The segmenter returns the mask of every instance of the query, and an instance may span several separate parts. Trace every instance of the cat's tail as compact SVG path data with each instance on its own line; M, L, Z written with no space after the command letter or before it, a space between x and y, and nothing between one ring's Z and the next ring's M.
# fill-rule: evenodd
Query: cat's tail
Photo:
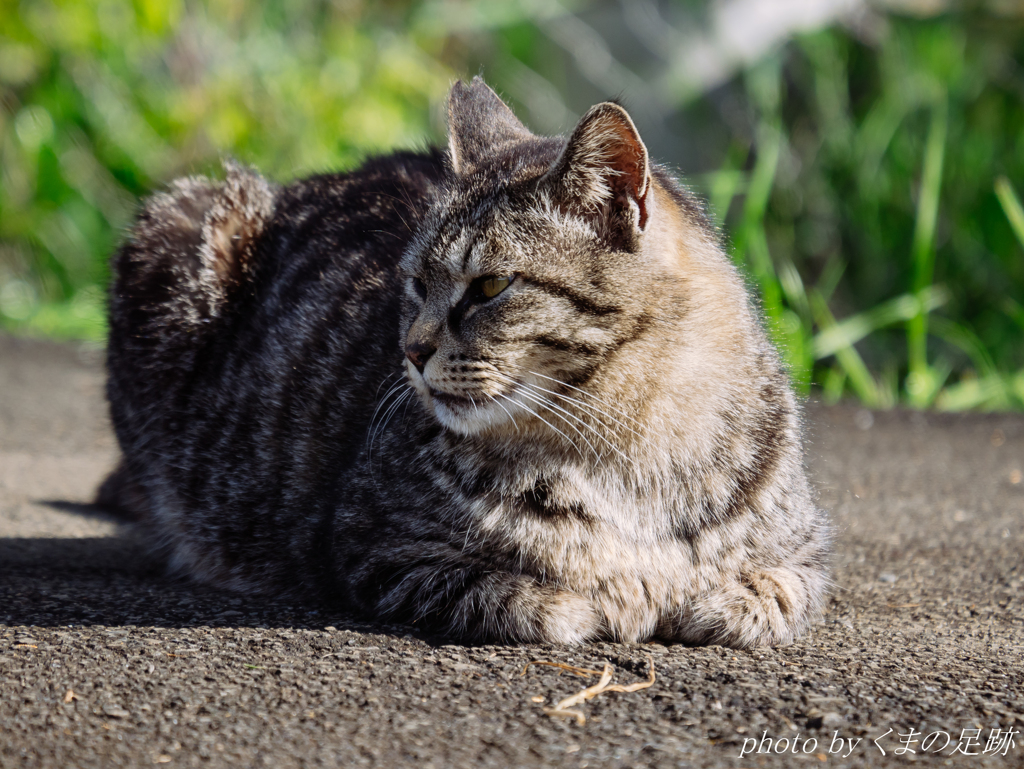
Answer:
M110 306L111 343L147 358L182 341L203 334L205 326L220 315L236 289L244 283L253 266L260 237L274 210L275 190L263 177L234 163L228 163L226 180L219 182L203 177L188 177L174 181L166 192L156 193L146 201L125 243L115 255L112 263L113 281Z
M156 436L176 431L178 395L199 369L200 356L211 356L210 346L249 281L256 264L264 231L274 211L276 190L259 175L240 166L229 164L223 182L196 176L176 180L164 191L146 200L122 248L113 257L110 308L110 337L106 351L111 418L125 457L119 467L100 487L96 503L135 521L147 517L148 499L146 477L155 460L148 449Z
M109 398L113 423L130 467L137 452L146 445L158 423L171 417L169 407L195 369L197 357L213 338L253 272L265 229L274 212L276 189L256 173L231 162L223 182L201 177L188 177L173 182L165 192L155 194L146 201L124 244L113 257L107 357Z
M150 507L146 490L135 478L123 458L117 468L109 474L98 489L95 504L100 507L126 521L138 522L148 519Z

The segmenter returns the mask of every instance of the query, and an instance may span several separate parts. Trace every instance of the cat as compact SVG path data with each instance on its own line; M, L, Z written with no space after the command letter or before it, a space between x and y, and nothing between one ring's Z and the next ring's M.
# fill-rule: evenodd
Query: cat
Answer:
M224 181L189 177L150 197L113 261L107 393L124 460L100 492L102 501L131 509L176 570L245 595L317 600L380 620L410 624L466 642L549 643L650 639L741 647L787 643L806 630L822 610L829 580L830 528L804 477L798 404L744 285L698 201L652 161L627 111L613 102L588 110L567 138L534 136L481 79L453 85L448 101L448 147L372 158L356 170L275 186L250 169L230 163Z

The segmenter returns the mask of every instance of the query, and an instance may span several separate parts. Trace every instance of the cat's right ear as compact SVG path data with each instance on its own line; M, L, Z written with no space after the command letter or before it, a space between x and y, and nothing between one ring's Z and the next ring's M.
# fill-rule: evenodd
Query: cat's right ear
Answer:
M511 110L480 77L474 77L468 86L458 80L451 89L448 99L448 131L449 151L453 169L459 174L469 173L479 165L481 161L501 147L531 138L532 134L515 116Z
M569 209L580 211L598 221L600 228L616 242L627 247L635 247L638 237L646 228L649 213L651 174L647 150L632 120L624 108L612 102L606 102L590 109L580 120L569 139L562 154L547 173L546 180L556 202Z

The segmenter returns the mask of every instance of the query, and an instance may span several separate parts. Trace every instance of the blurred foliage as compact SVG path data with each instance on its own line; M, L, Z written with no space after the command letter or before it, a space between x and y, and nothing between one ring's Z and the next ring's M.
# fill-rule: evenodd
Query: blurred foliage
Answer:
M1024 327L1018 301L1024 297L1024 241L1015 236L1006 210L1013 192L1006 178L1024 181L1024 68L1024 27L984 16L929 21L891 20L887 34L871 46L830 31L801 40L783 67L788 84L780 111L796 165L789 179L776 185L766 225L780 251L798 254L803 275L843 270L834 295L829 296L831 276L824 297L835 312L856 320L902 294L918 301L914 309L890 322L874 324L861 347L867 368L879 375L853 389L865 400L881 407L901 399L913 406L1008 408L1024 406ZM841 364L826 375L839 378L845 369ZM1001 203L996 186L1002 177L1005 193Z
M1008 178L1024 181L1024 69L1024 27L983 15L930 20L891 19L883 37L866 43L832 30L802 39L783 57L779 115L790 163L773 188L765 223L773 254L794 253L801 275L817 275L820 289L809 292L810 316L800 299L791 303L807 329L812 318L819 330L836 334L828 312L846 315L846 329L874 315L859 346L865 367L823 366L819 333L815 376L838 395L845 377L861 400L882 407L900 400L916 407L965 408L1024 408L1024 344L1020 299L1024 298L1024 241L1016 237L1007 208L1015 196ZM902 302L905 309L882 317L878 308ZM869 378L854 372L858 367L877 374ZM1000 203L996 181L1001 177L1004 194ZM846 353L856 353L851 335Z
M785 349L797 381L821 384L830 399L850 391L870 406L885 407L898 403L945 408L1021 408L1024 404L1024 258L1024 217L1014 191L1024 176L1024 26L984 17L923 20L889 18L878 39L864 40L838 28L804 36L746 73L743 88L754 109L754 141L736 141L723 168L705 179L713 207L725 218L735 254L761 287L765 312Z
M4 175L0 196L0 318L7 325L62 336L104 339L103 290L107 279L107 260L134 211L137 198L182 173L218 172L219 157L228 154L254 164L279 179L350 166L367 152L422 145L431 132L430 109L441 102L454 74L443 62L442 40L399 33L408 23L409 9L399 4L254 2L218 0L201 5L169 0L0 4L0 159Z
M350 167L366 154L442 140L444 95L452 79L482 71L540 131L565 130L593 98L639 95L638 121L645 136L703 142L703 154L672 157L664 140L654 153L682 165L724 229L731 252L759 290L764 313L802 391L817 384L829 400L852 394L873 407L904 404L950 408L1024 408L1024 208L1024 24L977 11L923 19L875 14L871 24L840 26L796 37L708 92L668 88L656 93L658 79L634 74L668 68L657 60L620 62L612 40L628 25L608 13L630 14L645 3L457 0L423 2L327 0L131 0L25 0L0 6L0 326L22 332L102 340L107 262L139 199L177 174L219 172L220 157L231 154L282 181L312 172ZM672 55L672 27L647 24L661 50Z

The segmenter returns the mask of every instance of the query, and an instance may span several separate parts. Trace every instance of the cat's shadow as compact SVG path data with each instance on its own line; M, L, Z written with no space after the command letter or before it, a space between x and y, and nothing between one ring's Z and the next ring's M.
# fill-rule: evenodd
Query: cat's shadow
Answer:
M43 505L62 512L88 518L117 523L121 523L125 520L123 516L113 511L99 505L59 500L42 499L36 500L36 504Z
M41 627L88 626L271 628L321 629L325 627L401 637L410 633L430 643L445 643L444 639L433 639L408 628L369 623L312 603L300 604L247 597L202 586L170 575L164 560L148 551L130 524L123 526L116 537L0 537L0 625ZM38 504L75 515L123 524L123 517L99 506L59 500L37 500Z

